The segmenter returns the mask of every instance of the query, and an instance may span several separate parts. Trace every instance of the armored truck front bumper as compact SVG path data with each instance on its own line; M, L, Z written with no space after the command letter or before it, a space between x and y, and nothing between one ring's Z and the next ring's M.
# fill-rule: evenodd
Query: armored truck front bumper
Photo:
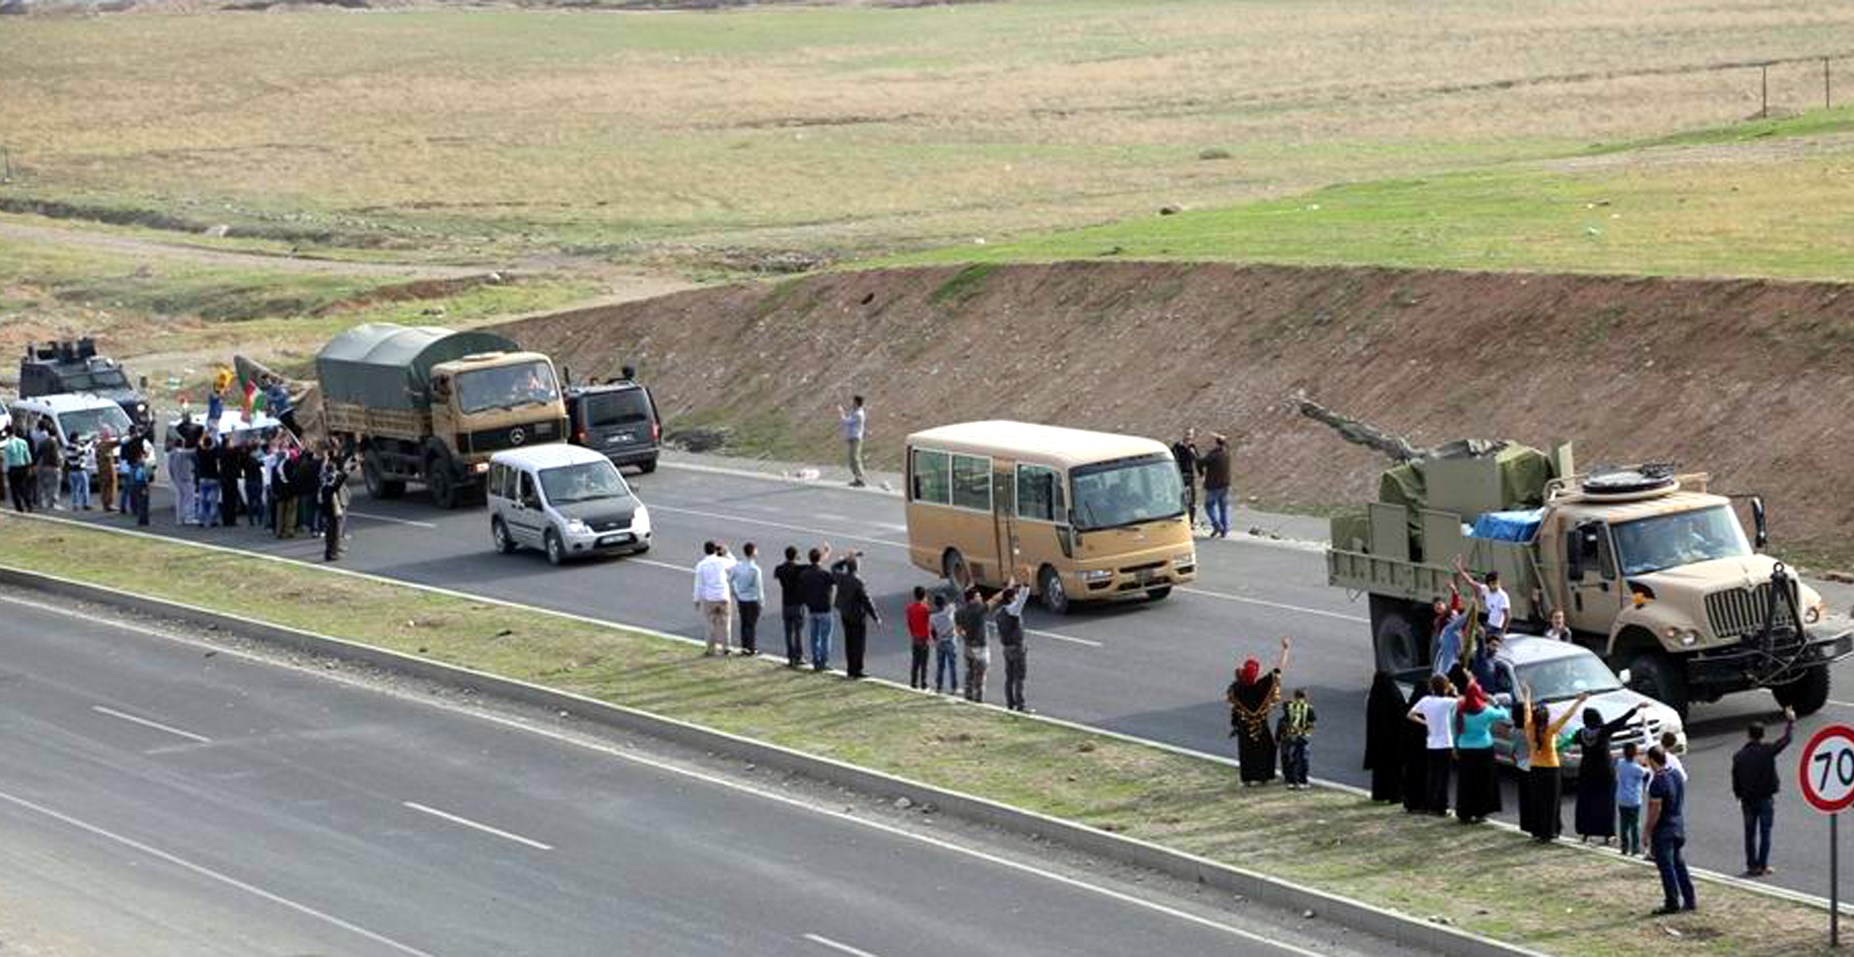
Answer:
M1825 629L1805 630L1801 633L1790 632L1788 636L1779 636L1767 649L1748 640L1713 651L1697 653L1686 660L1688 683L1696 692L1725 693L1787 682L1798 672L1829 665L1854 656L1854 629L1829 635Z

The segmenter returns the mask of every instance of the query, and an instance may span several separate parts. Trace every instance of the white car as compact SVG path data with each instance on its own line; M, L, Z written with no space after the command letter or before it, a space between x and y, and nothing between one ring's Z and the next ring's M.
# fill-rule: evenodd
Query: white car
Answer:
M1519 706L1518 688L1530 687L1534 704L1545 704L1555 722L1582 693L1591 695L1581 708L1596 710L1604 722L1612 721L1637 704L1640 708L1623 729L1612 736L1613 757L1620 757L1623 744L1635 742L1643 753L1667 731L1675 734L1677 753L1686 751L1686 738L1682 721L1676 710L1656 700L1628 689L1626 676L1619 676L1593 651L1579 644L1532 636L1509 635L1495 658L1499 678L1495 690L1503 703L1510 697L1513 709ZM1504 763L1512 763L1514 728L1496 733L1496 758ZM1583 756L1574 744L1561 753L1562 774L1575 777ZM1584 727L1581 713L1565 724L1566 731Z
M641 554L650 548L651 530L649 510L638 500L613 463L603 453L575 445L549 444L495 453L491 460L486 486L492 540L497 551L507 555L525 546L543 550L551 564L559 565L569 559L611 553Z

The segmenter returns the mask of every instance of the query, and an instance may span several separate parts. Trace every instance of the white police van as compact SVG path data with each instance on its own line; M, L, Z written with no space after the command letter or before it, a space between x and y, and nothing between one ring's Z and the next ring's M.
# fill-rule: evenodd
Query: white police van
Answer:
M648 509L638 500L613 463L604 454L578 445L550 444L499 452L492 456L486 483L492 539L498 553L510 554L525 546L543 550L551 564L559 565L569 559L616 553L641 554L650 548L651 529Z

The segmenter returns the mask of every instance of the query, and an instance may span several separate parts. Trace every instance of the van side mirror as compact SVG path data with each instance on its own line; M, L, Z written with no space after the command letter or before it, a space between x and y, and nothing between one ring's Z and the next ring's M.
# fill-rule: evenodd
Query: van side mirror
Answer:
M1753 495L1750 499L1751 508L1754 525L1754 547L1756 551L1762 552L1767 548L1769 540L1765 502L1760 495Z

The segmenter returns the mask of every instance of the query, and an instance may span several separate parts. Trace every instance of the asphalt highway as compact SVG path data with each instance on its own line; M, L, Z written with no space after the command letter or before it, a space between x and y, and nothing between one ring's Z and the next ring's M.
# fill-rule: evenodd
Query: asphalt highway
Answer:
M1117 604L1055 617L1032 605L1027 701L1041 713L1206 752L1231 754L1223 692L1233 669L1248 654L1271 664L1283 634L1294 640L1286 684L1307 688L1322 721L1311 755L1314 775L1354 786L1368 782L1361 768L1364 693L1374 668L1364 603L1326 585L1319 548L1242 537L1199 543L1200 578L1163 601ZM786 543L805 548L820 542L864 551L863 571L885 621L870 634L869 673L905 682L908 661L901 612L914 584L934 585L934 577L908 564L902 502L893 495L666 463L659 472L631 479L653 514L655 545L650 554L553 568L536 551L501 557L492 551L485 510L437 511L416 490L400 501L384 502L357 495L347 568L696 637L702 626L689 600L690 569L706 539L758 543L775 603L770 573ZM1778 718L1772 697L1758 692L1695 707L1689 719L1689 860L1697 866L1735 875L1743 868L1741 819L1729 785L1730 760L1749 721ZM1787 775L1778 804L1772 884L1826 897L1827 823L1804 805ZM245 529L178 529L158 506L153 532L319 562L320 542L280 541ZM1798 725L1798 738L1825 723L1854 717L1854 669L1844 663L1834 677L1842 699ZM762 648L779 646L777 616L762 622ZM1508 820L1518 808L1508 781ZM92 513L89 520L126 524Z
M1309 954L1301 934L1275 938L1266 920L1220 918L1041 868L1035 860L1005 859L824 807L631 752L601 749L517 724L116 622L5 597L0 606L0 880L0 927L8 953L187 955L716 955L1134 954ZM1363 939L1321 953L1389 954Z

